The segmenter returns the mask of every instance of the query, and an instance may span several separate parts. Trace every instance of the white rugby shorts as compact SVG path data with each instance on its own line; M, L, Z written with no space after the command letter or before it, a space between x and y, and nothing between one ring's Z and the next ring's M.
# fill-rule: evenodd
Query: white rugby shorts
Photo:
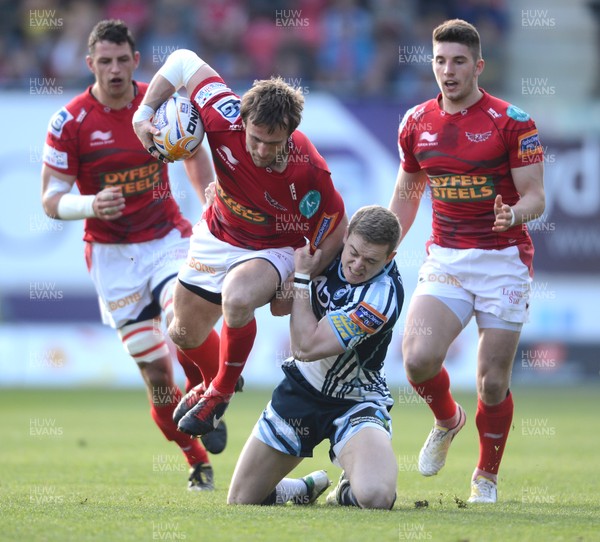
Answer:
M181 266L185 263L189 245L189 237L182 237L180 230L174 229L163 238L140 243L120 244L89 243L88 256L88 268L98 294L101 313L103 323L117 329L125 325L128 321L137 319L143 309L153 302L152 290L169 277L176 276Z
M271 263L278 272L280 283L286 279L294 270L294 248L288 247L257 250L240 248L218 239L210 232L206 221L203 219L194 226L190 244L190 248L186 262L180 269L178 277L183 283L198 287L214 293L221 293L224 279L229 270L242 262L254 259L264 259Z
M467 249L458 249L442 247L432 243L429 247L428 255L419 270L418 281L414 295L429 295L466 301L472 304L474 310L490 313L507 322L522 323L527 322L531 284L530 266L521 259L519 248L514 246L496 250L471 248Z

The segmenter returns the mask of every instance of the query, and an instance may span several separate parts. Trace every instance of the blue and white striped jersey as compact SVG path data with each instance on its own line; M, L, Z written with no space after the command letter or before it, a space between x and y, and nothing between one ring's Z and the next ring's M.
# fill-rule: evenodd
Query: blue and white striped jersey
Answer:
M396 263L392 260L381 272L366 283L351 285L343 277L339 255L322 276L315 277L311 284L311 295L313 312L319 320L326 318L346 351L342 354L311 362L294 361L300 372L311 385L327 396L362 401L378 401L388 405L394 404L385 379L384 361L392 336L393 327L399 318L404 299L404 289Z

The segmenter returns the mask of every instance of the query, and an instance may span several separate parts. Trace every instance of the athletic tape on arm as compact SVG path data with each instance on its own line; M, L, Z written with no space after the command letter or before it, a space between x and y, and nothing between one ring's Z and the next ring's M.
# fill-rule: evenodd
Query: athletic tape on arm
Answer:
M170 54L163 66L158 70L157 74L161 75L166 79L174 86L176 90L186 85L199 68L206 64L197 54L192 51L185 49L178 49Z
M60 199L57 206L57 210L58 218L65 220L75 220L96 217L92 206L96 195L88 195L64 194Z

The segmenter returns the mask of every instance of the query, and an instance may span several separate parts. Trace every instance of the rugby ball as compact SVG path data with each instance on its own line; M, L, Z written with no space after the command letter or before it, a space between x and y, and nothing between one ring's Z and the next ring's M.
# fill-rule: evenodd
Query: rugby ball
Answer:
M159 134L153 136L154 143L160 153L174 161L182 160L192 156L201 144L204 136L204 128L197 109L188 98L174 94L158 108L154 114L152 122L154 126L160 130Z

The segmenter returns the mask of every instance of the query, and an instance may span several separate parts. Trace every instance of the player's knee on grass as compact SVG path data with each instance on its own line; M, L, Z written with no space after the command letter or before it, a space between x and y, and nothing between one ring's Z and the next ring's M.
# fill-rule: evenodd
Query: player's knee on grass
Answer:
M382 484L376 485L371 483L355 484L351 483L352 491L357 501L361 508L372 509L379 509L390 510L394 503L396 498L396 489L394 484Z

